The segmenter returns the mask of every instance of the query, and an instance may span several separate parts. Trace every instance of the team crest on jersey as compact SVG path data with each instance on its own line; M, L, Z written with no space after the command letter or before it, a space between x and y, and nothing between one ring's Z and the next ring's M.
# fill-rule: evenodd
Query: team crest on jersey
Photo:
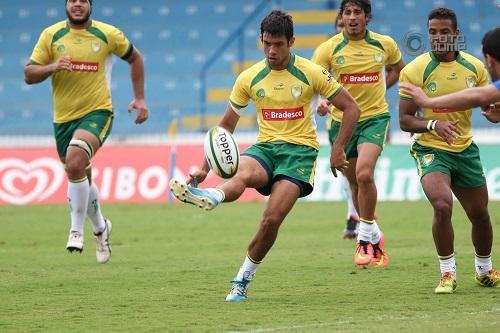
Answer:
M262 88L258 90L257 89L256 96L259 98L264 98L265 96L265 90Z
M64 53L65 49L65 46L62 44L57 47L57 51L60 53Z
M380 53L375 53L374 52L373 57L375 61L375 62L380 63L382 63L383 59L383 55Z
M466 84L468 88L471 88L475 86L476 84L474 77L470 76L467 76L466 79Z
M345 57L343 56L337 56L335 60L337 64L344 64L345 62Z
M433 162L434 158L434 154L427 154L423 156L422 157L422 161L425 166L428 166Z
M298 84L300 85L295 85L291 87L291 93L294 98L297 98L301 96L302 94L302 85Z
M91 44L92 51L95 53L99 52L101 47L99 41L92 41Z
M426 89L427 87L428 91L432 92L436 92L437 90L437 83L434 81L433 81L428 84L427 83Z

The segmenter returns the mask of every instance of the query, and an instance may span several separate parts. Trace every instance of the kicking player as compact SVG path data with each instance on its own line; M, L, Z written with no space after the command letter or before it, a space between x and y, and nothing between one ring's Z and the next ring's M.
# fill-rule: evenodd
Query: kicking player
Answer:
M371 17L371 3L365 0L343 0L340 7L340 12L344 26L344 31L332 37L317 48L313 56L313 61L331 71L343 86L355 98L361 109L361 115L354 134L347 147L346 153L350 163L345 173L350 183L356 209L360 217L359 231L357 237L356 252L354 258L355 264L360 266L371 265L378 267L388 267L388 256L384 247L384 237L375 220L375 210L377 198L377 191L374 179L374 171L377 159L382 151L386 139L390 118L388 106L385 100L386 87L390 87L397 81L400 71L405 65L397 45L392 38L369 31L366 26ZM332 142L336 139L342 119L342 113L334 108L329 137ZM323 100L319 102L318 111L325 114L328 109L328 102ZM384 82L383 78L386 64L394 69L389 71Z
M434 292L438 294L449 294L454 292L457 286L452 217L453 193L458 199L472 224L472 239L475 250L475 281L482 286L491 287L500 287L500 273L492 268L491 252L493 235L488 208L488 191L478 148L472 139L471 126L471 109L423 108L421 117L416 115L418 107L411 97L400 91L399 117L401 129L408 132L418 133L411 148L411 153L415 160L423 189L434 210L432 232L440 264L441 278ZM432 97L441 96L468 88L486 85L488 80L486 69L480 60L464 52L458 52L454 41L459 34L456 14L448 8L438 8L431 11L428 16L428 32L432 50L418 57L405 67L400 76L400 82L409 82L423 89L426 95Z
M499 108L500 98L500 27L496 27L485 34L482 41L482 49L488 71L493 81L493 83L484 87L473 87L442 96L432 97L427 96L422 89L410 83L400 83L400 89L403 94L410 96L417 105L428 108L466 109L479 106L485 109L482 113L488 120L494 123L500 122L500 112Z
M68 241L66 245L67 250L82 252L84 245L84 223L86 215L90 218L95 239L97 261L104 264L109 260L111 253L109 238L111 230L111 222L103 217L100 207L98 190L91 178L91 161L110 133L113 120L113 112L109 84L111 69L110 56L115 54L130 64L131 79L135 97L129 106L129 112L136 108L138 112L135 122L141 124L148 118L148 110L144 97L144 70L142 58L138 50L131 44L120 30L107 24L90 19L92 8L92 0L66 0L66 8L67 20L56 23L43 31L24 70L26 84L40 83L51 76L54 107L53 122L58 155L64 165L68 180L68 199L70 207L71 225Z
M172 178L170 185L171 190L179 200L199 206L208 210L212 209L222 202L229 202L237 200L246 188L256 188L262 195L269 196L259 227L249 244L243 264L232 281L232 285L225 301L234 302L247 300L247 289L262 261L275 242L281 224L299 197L304 197L312 192L315 167L319 146L313 112L310 107L310 101L317 93L327 97L331 103L344 112L344 116L337 139L332 147L331 168L335 176L337 171L344 171L348 165L344 150L351 136L360 113L359 108L349 93L338 84L325 69L291 52L294 41L292 17L281 10L274 10L261 21L261 40L264 50L265 58L239 75L233 88L228 106L219 125L233 133L242 111L248 104L249 100L253 100L257 111L259 132L256 143L243 152L238 171L234 177L214 188L200 189L189 186L196 178L200 183L206 178L209 168L206 160L201 169L189 175L186 183ZM283 88L275 89L278 85Z

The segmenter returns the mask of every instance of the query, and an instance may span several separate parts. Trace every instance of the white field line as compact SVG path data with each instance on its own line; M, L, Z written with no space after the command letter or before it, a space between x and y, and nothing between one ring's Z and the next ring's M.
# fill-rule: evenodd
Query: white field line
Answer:
M242 331L225 331L225 333L261 333L270 332L287 331L298 330L308 328L318 328L332 326L349 324L355 322L352 320L338 320L338 321L323 323L314 323L301 325L283 326L276 327L270 328L258 328ZM377 321L400 321L420 319L427 319L431 317L429 315L415 316L395 316L385 315L374 318ZM490 310L471 312L465 312L462 314L473 315L483 314L490 313L500 313L500 308L493 308Z

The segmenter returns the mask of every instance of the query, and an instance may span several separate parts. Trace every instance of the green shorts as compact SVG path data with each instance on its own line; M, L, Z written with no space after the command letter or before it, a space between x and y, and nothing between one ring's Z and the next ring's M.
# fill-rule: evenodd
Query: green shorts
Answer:
M415 143L411 147L411 154L415 160L420 178L431 172L440 172L450 176L451 184L465 188L475 188L486 184L486 180L480 158L479 149L473 141L472 144L462 152L450 152L439 149L428 147Z
M308 195L312 192L314 183L314 175L318 151L309 146L286 143L279 143L261 142L253 145L244 151L242 155L250 156L258 161L266 171L268 175L268 184L262 188L256 190L264 196L270 195L272 186L277 181L281 179L286 179L298 185L300 189L300 197L304 197Z
M83 117L75 120L63 123L54 123L54 131L58 155L65 158L67 149L75 131L78 129L82 129L92 133L99 139L101 147L103 143L104 143L111 131L113 120L113 112L106 110L98 110L91 112Z
M390 113L384 113L359 122L356 127L351 139L346 147L345 151L347 158L354 158L358 156L357 147L360 144L367 142L373 143L379 146L383 149L386 139L390 122ZM341 123L332 119L331 126L329 132L329 141L333 144L339 132Z

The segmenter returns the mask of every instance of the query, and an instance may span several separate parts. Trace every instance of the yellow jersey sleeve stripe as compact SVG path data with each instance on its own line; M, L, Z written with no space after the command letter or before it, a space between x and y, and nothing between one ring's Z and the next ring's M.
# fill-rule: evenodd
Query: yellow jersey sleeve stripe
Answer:
M409 101L413 101L413 98L400 94L400 99L402 100Z
M330 100L334 98L342 91L343 87L341 85L329 98L328 96L328 100Z
M106 36L101 30L96 27L92 26L91 26L86 30L90 33L94 35L100 39L105 43L108 44L108 40Z
M390 66L394 66L398 64L402 59L404 57L401 56L397 61L391 64L387 64Z
M456 59L457 63L458 63L465 67L472 72L477 76L478 75L476 67L459 54Z
M132 43L130 43L129 47L123 56L119 57L123 60L127 60L130 56L132 53L134 48Z
M247 107L248 104L243 106L244 105L240 105L234 102L230 99L229 101L233 107L240 109Z

